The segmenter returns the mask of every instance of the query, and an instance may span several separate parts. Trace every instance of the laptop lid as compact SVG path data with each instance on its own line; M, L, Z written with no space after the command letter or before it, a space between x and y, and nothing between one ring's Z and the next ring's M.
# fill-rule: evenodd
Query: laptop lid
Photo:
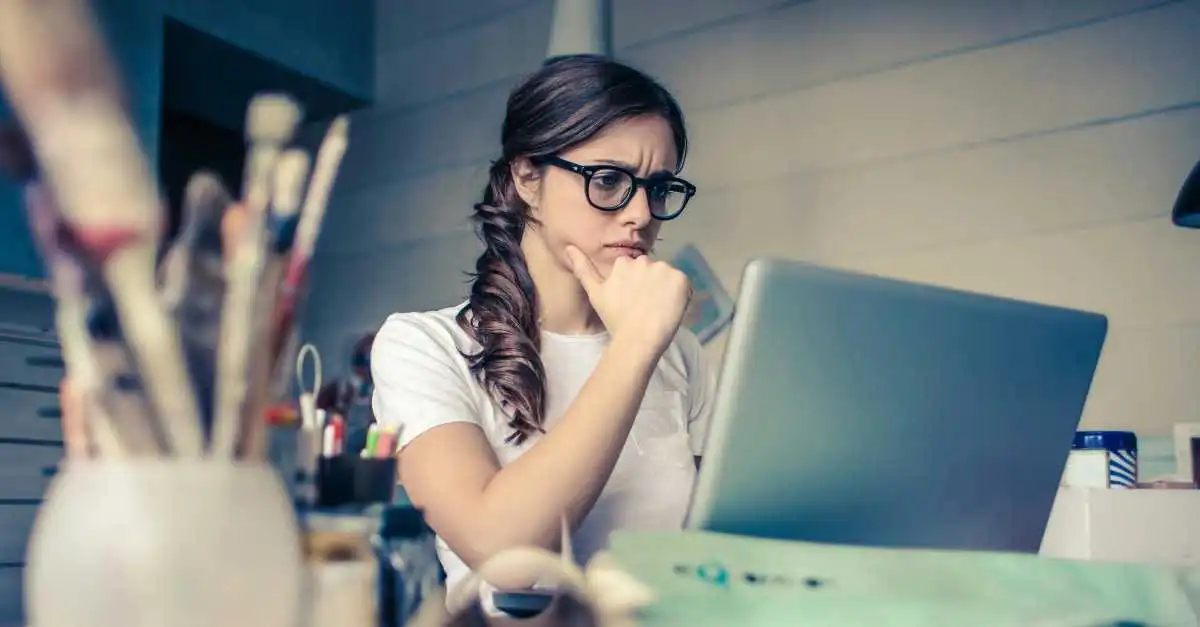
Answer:
M1107 332L1107 319L1101 315L780 260L756 259L745 270L699 476L687 522L688 528L772 538L876 546L1037 551Z

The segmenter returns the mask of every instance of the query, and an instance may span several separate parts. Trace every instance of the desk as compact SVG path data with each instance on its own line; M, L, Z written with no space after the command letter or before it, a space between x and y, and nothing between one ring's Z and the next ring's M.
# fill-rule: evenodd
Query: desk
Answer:
M1047 556L1088 560L1138 562L1200 568L1200 534L1196 533L1196 520L1200 518L1200 490L1176 490L1059 488L1039 554Z

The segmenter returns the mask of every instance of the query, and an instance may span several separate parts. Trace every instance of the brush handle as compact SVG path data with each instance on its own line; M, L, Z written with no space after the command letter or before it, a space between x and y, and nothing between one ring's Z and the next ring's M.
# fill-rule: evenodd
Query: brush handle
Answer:
M242 456L251 459L261 459L265 456L267 440L265 410L269 403L275 400L272 387L273 359L267 350L273 330L271 315L258 315L255 320L252 344L255 348L249 359L249 370L250 386L247 401L243 409L240 452ZM272 254L267 260L261 278L255 309L258 313L274 311L276 295L283 273L284 260Z
M185 456L199 456L202 447L195 400L182 356L177 330L158 300L154 266L161 214L158 191L117 85L115 67L104 46L92 16L84 0L11 0L0 3L0 79L18 117L23 121L46 178L68 222L76 229L107 283L158 420L162 420L173 451Z
M90 440L100 455L107 458L158 454L164 449L155 433L152 413L140 393L120 390L117 379L131 367L128 352L114 339L119 338L119 329L106 329L108 339L97 337L94 326L98 309L111 301L98 277L93 275L59 219L50 196L35 180L26 187L26 209L37 245L48 266L53 291L56 299L55 320L73 393L77 395L80 415L66 419L83 419Z
M216 361L220 330L221 307L225 296L225 270L223 258L222 225L233 200L218 178L206 172L199 172L190 177L184 197L185 222L177 240L165 257L161 269L162 296L179 327L188 368L196 393L205 433L211 435L214 419Z

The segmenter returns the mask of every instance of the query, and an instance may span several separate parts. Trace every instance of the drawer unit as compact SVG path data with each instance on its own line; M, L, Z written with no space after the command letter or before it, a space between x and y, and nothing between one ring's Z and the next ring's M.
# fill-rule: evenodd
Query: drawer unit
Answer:
M22 579L24 575L24 569L19 566L0 564L0 627L20 627L24 625L22 594Z
M17 503L0 501L0 564L23 564L25 560L26 546L35 517L40 505L39 503Z
M41 499L63 455L63 447L56 445L18 443L0 436L0 502L23 501L36 501Z
M0 335L0 381L10 386L31 386L37 388L49 387L56 390L64 372L59 346L51 341L11 337Z
M0 382L0 437L5 438L39 440L61 442L62 435L60 418L61 414L57 390L40 390L12 387Z

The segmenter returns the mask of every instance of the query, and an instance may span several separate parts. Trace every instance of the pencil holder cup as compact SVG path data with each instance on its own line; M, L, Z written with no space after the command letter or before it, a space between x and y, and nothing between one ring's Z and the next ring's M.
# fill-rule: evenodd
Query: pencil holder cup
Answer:
M28 624L40 627L215 627L295 627L299 622L303 571L302 545L294 510L277 472L269 465L234 463L224 460L68 461L51 485L34 525L28 548L25 576L25 605Z
M335 508L347 505L356 505L363 506L374 503L390 503L393 498L397 475L396 458L364 458L354 455L339 455L320 459L317 466L318 506L324 508Z

